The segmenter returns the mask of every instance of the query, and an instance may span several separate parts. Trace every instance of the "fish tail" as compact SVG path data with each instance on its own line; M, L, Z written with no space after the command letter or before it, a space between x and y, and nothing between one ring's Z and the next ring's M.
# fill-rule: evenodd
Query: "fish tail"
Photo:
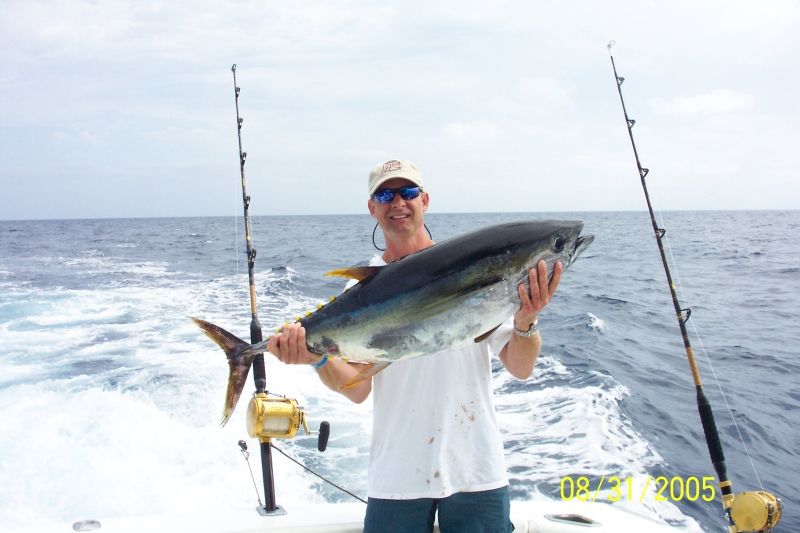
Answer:
M221 425L225 425L231 416L240 397L255 355L250 344L222 328L216 325L194 317L189 318L213 341L224 351L228 360L229 374L224 408Z
M224 329L216 325L198 318L189 317L202 331L224 351L229 358L241 351L244 347L250 344L241 339Z

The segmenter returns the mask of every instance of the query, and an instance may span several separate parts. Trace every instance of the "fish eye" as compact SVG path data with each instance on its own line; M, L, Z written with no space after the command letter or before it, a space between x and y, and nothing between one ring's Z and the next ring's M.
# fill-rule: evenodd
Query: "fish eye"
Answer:
M556 236L553 241L552 245L554 252L559 253L561 253L564 249L566 242L564 238L560 236Z

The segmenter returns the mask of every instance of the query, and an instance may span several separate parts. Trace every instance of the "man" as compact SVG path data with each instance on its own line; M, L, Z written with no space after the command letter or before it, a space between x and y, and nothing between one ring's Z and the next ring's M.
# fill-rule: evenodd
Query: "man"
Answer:
M503 457L503 447L492 400L490 352L497 353L506 370L520 380L530 377L541 346L541 337L536 327L538 313L548 304L558 285L563 268L559 262L548 284L545 261L529 272L530 288L519 284L520 309L487 339L391 365L378 374L340 392L356 403L361 403L374 391L373 429L369 470L369 496L364 531L368 533L405 532L431 532L437 510L442 532L510 532L508 484ZM383 231L387 250L372 265L386 264L434 245L424 226L424 215L430 200L416 166L408 160L391 160L375 167L368 178L369 211ZM363 366L311 353L307 349L304 329L295 323L270 339L269 351L286 364L313 364L325 385L335 390L355 377Z

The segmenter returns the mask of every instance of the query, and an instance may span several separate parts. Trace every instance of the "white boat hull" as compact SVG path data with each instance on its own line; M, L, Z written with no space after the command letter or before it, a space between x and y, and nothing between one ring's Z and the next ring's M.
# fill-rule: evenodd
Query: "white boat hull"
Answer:
M40 524L17 530L17 533L28 533L36 531L96 531L100 533L122 533L190 531L197 533L362 533L365 505L356 503L335 504L305 504L300 508L289 508L286 514L273 516L260 516L255 508L249 513L215 513L201 512L189 515L163 515L120 517L103 519L90 517L67 524ZM511 517L516 533L614 533L627 532L648 533L675 532L670 526L641 515L603 503L571 501L512 501Z

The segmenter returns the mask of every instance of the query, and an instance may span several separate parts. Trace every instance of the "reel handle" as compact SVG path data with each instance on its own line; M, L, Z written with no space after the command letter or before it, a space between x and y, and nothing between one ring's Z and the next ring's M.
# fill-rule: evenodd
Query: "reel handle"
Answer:
M318 450L323 453L326 450L330 433L330 423L327 421L322 421L319 428L318 437Z

